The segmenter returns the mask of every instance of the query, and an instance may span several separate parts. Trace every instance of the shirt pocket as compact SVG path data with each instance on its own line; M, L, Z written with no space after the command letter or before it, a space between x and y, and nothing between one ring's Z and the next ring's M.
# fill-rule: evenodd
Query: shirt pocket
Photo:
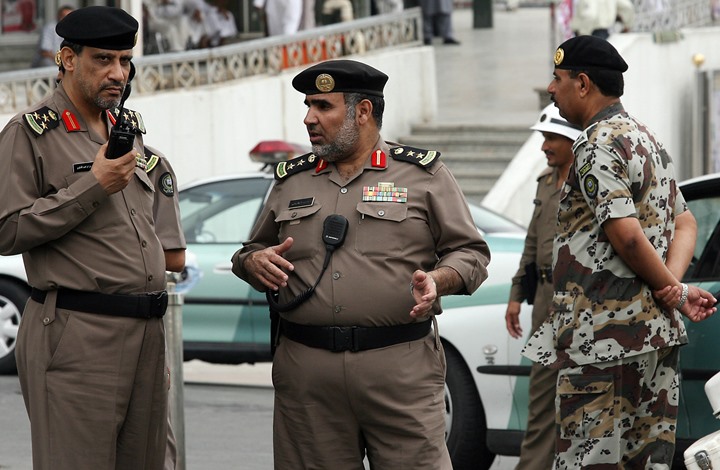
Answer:
M402 254L405 243L409 242L408 237L414 236L409 233L404 236L400 236L399 225L406 221L408 209L406 204L398 203L359 203L357 207L360 217L357 229L356 250L366 256L398 256Z
M614 435L614 420L620 416L620 411L615 399L613 375L602 375L590 376L569 374L559 376L557 391L559 399L559 413L560 439L593 439L608 438Z
M322 241L322 221L318 221L321 205L315 205L310 207L302 208L286 209L279 212L274 221L280 225L279 236L280 243L289 237L293 237L293 244L290 250L285 253L285 258L290 261L310 258L318 256L321 247L325 247Z

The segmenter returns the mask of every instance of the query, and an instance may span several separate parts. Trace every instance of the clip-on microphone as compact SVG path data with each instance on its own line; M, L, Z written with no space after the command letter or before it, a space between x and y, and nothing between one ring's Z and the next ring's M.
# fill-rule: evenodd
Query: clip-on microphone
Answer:
M325 245L326 251L322 269L315 283L309 288L284 305L281 305L276 301L277 293L270 290L266 291L266 297L271 309L280 312L286 312L297 307L310 298L322 277L329 264L332 253L344 243L345 238L349 224L346 218L338 214L334 214L327 217L323 224L323 228L322 239Z

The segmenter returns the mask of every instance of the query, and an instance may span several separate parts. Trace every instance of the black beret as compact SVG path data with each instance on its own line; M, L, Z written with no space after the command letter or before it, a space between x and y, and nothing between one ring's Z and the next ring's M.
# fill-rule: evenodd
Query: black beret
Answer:
M102 49L115 50L124 50L131 49L135 46L137 39L138 23L131 15L119 8L100 6L92 6L74 10L65 16L56 26L56 33L65 40L80 45Z
M359 93L383 97L383 88L389 78L386 74L366 64L351 60L332 60L317 64L301 72L293 79L292 84L295 89L307 95L334 92L340 92Z
M620 72L624 72L628 69L628 65L613 46L606 40L599 37L587 35L570 38L559 46L555 53L554 60L555 68L571 70L611 70Z

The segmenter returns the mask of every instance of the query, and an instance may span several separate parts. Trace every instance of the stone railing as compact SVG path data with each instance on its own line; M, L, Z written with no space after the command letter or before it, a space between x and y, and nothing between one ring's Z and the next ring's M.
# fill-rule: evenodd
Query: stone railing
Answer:
M285 69L321 61L390 48L422 45L422 29L420 8L412 8L399 13L374 16L317 28L289 36L265 38L209 49L146 56L133 59L138 71L133 82L133 94L142 94L209 85L265 74L276 74ZM0 113L14 113L38 101L53 91L58 70L52 66L47 68L0 73Z
M713 22L711 2L707 0L633 0L636 14L633 31L642 32L651 32L655 33L674 30L681 28L693 27L709 25Z

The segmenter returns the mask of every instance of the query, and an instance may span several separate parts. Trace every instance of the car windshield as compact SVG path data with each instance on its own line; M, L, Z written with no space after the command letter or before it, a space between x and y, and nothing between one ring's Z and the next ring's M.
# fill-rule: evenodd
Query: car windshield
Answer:
M476 226L483 232L488 234L497 233L525 233L526 229L520 225L491 210L484 207L471 204L469 204L470 211Z
M238 244L247 239L255 219L260 209L271 181L267 178L243 178L210 183L186 189L180 192L179 200L183 229L187 242L204 244L217 243L227 243Z

